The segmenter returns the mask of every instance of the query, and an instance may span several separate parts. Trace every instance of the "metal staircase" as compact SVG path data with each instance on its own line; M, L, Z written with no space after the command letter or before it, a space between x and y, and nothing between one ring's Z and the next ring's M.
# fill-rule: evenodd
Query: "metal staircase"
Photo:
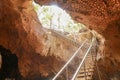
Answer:
M76 51L66 63L57 73L53 78L52 80L93 80L92 78L94 70L94 67L96 67L96 55L95 53L97 52L93 52L94 50L92 48L96 39L97 38L93 37L92 40L88 40L86 39L81 45L78 43L68 38L64 35L57 32L58 31L50 30L51 32L60 36L70 41L72 42L70 43L73 43L77 46L79 46L78 50L76 50ZM74 58L75 58L77 57L75 56L80 57L79 60L79 65L77 65L77 67L73 70L75 71L70 71L69 66L70 65L73 60L74 62ZM80 53L80 50L82 50L86 53ZM59 77L64 76L64 78L61 78ZM86 49L86 46L90 46L88 47ZM78 56L79 53L81 56ZM71 72L73 73L70 73Z
M74 59L77 54L79 54L79 52L82 48L82 46L83 48L86 42L87 44L87 40L86 40L82 43L74 42L76 41L72 40L64 35L65 34L62 34L54 30L50 29L47 30L49 31L56 36L62 37L62 38L66 39L76 46L79 47L77 51L76 49L76 51L73 55L72 57L71 55L71 57L68 61L57 73L51 80L93 80L92 77L94 71L94 67L97 67L97 69L96 69L98 73L99 77L99 80L103 80L100 78L98 67L96 63L96 54L91 52L91 49L94 43L95 37L93 39L91 43L89 43L90 45L88 49L87 47L87 52L81 55L84 55L83 58L80 58L80 65L76 68L75 73L74 75L74 72L72 77L70 74L70 77L68 71L69 65L73 59ZM67 77L63 79L63 78L61 79L57 79L62 76L60 75L64 73L65 75L66 73L65 77ZM36 23L40 24L39 22ZM36 18L35 21L37 21Z
M94 71L95 65L95 54L88 54L88 56L87 56L85 61L84 61L83 65L79 71L78 75L77 76L76 80L92 80L92 76Z

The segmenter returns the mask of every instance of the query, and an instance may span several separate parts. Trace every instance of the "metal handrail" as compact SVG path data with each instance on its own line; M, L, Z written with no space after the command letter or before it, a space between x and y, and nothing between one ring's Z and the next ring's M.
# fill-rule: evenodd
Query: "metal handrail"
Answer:
M67 62L60 70L55 76L52 80L55 80L60 74L67 66L73 59L77 54L82 47L86 42L87 41L86 39L78 49Z
M69 40L74 43L78 45L81 45L79 43L73 40L62 34L61 34L58 32L52 29L50 29L51 31L63 37L68 40Z
M99 68L97 64L96 59L93 58L93 53L91 53L92 57L92 60L95 60L95 64L98 75L99 80L102 80L100 73ZM96 53L95 48L94 51ZM96 54L96 55L97 55L98 54ZM95 57L96 57L96 56L95 55Z
M82 60L77 69L71 80L75 80L76 77L81 67L85 60L87 56L87 55L92 47L94 41L94 37L86 53L85 54L85 55Z

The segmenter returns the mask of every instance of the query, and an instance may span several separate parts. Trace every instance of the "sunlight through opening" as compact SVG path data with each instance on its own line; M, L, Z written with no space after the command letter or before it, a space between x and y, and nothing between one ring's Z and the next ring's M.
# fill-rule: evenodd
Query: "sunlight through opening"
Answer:
M66 32L71 33L75 32L79 32L80 29L85 28L85 25L84 25L80 23L75 22L67 12L56 5L45 6L41 6L37 4L34 2L33 1L34 8L37 13L37 15L43 27L49 29L53 29L57 31Z

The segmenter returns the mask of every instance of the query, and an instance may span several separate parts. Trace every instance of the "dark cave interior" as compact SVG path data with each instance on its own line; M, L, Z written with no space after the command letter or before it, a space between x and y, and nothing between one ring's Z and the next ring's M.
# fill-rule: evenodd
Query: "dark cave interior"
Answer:
M0 53L2 57L2 65L0 71L0 80L5 80L5 78L9 78L7 79L11 78L9 79L16 79L14 80L18 79L16 80L20 79L20 74L18 68L18 59L16 55L11 53L11 51L7 49L2 46L0 46Z

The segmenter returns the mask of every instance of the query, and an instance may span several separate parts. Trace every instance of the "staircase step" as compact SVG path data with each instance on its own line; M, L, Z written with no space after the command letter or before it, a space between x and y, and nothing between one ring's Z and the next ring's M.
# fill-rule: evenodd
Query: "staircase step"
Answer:
M85 72L86 74L86 76L87 80L92 80L92 77L94 70L95 65L94 67L95 64L95 61L93 60L89 57L88 56L85 62L85 70L84 69L84 65L82 66L80 70L78 76L77 74L77 79L75 80L86 80L85 77ZM84 71L86 70L86 72ZM94 62L93 63L93 61L94 61Z
M86 72L93 72L95 70L91 68L90 69L86 69ZM81 69L79 73L85 72L83 68L82 71Z
M87 56L87 58L93 58L91 57L95 58L95 56Z
M78 72L86 72L84 71L89 72L93 72L95 70L91 68L87 69L84 69L86 70L82 69Z
M85 66L85 69L95 68L94 67L96 66L90 65L89 66ZM83 69L84 69L84 66L82 66L80 70Z
M88 79L86 80L92 80L92 79L91 75L89 78L87 75L86 79L84 78L86 77L77 77L77 79L75 80L84 80Z
M90 61L86 62L85 61L85 66L92 66L96 63L92 62L88 62Z
M85 73L80 73L79 72L78 77L83 77L81 76L85 77ZM90 76L94 73L92 72L86 72L87 77L88 76Z

